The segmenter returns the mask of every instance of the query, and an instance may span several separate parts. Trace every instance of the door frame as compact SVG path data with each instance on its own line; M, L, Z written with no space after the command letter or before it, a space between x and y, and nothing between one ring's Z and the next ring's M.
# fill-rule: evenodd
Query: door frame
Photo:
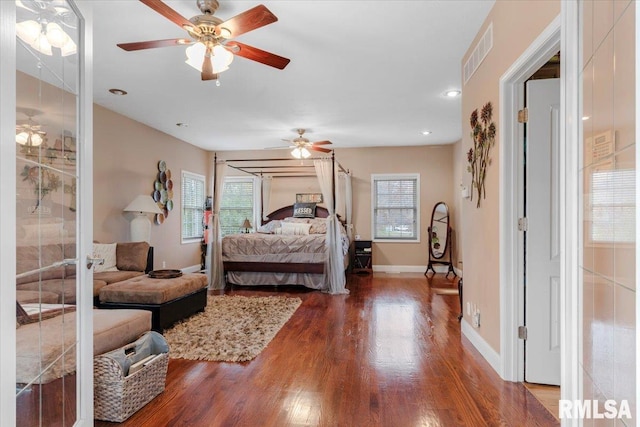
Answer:
M575 401L582 397L581 353L582 286L578 273L578 261L580 237L579 224L579 185L578 172L580 131L580 50L579 3L575 1L561 2L561 12L500 79L500 131L504 141L522 141L522 129L517 122L516 111L523 106L523 82L557 50L562 51L561 84L561 122L560 185L562 234L561 239L561 341L561 398ZM517 229L517 221L522 205L518 203L522 193L521 188L519 154L522 144L510 145L505 143L500 145L500 310L501 319L500 336L500 374L504 380L522 381L524 377L524 344L517 337L517 327L522 325L524 304L522 282L522 263L523 259L521 236ZM563 425L580 425L580 420L563 420Z
M524 237L522 232L518 231L518 218L524 216L524 208L523 126L517 122L517 111L524 108L524 82L561 48L561 17L559 14L500 78L500 134L502 135L499 153L500 163L500 301L501 318L500 339L501 376L508 381L524 381L524 341L519 339L517 335L518 326L524 325ZM563 83L561 78L561 92ZM507 141L514 141L510 145Z

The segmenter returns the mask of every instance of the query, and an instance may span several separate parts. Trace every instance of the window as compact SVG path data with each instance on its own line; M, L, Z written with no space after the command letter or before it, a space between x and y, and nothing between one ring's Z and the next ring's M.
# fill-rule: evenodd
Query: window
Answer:
M205 197L205 177L200 175L185 171L182 171L182 243L200 241L203 236L203 220Z
M243 231L242 224L245 219L249 219L250 222L255 228L257 215L255 213L256 206L259 206L258 192L256 189L256 179L249 177L227 177L225 179L220 208L220 224L222 236Z
M591 239L593 243L633 243L635 239L635 169L618 169L616 170L597 170L591 174L591 212L592 216L591 231Z
M374 241L400 241L419 242L420 233L419 228L419 174L385 175L372 175L372 228Z

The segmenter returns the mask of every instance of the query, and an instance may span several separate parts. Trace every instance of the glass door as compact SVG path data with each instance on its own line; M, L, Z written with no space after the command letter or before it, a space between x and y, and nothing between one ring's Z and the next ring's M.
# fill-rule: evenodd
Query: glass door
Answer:
M89 227L91 222L82 224L84 204L79 203L78 191L81 186L81 159L87 142L84 138L80 92L83 82L82 76L81 39L83 23L75 5L66 1L21 0L15 2L16 86L15 109L15 249L16 324L15 357L16 381L15 396L16 426L48 425L73 426L79 418L81 359L82 332L79 319L92 310L80 290L90 275L80 268L81 226Z

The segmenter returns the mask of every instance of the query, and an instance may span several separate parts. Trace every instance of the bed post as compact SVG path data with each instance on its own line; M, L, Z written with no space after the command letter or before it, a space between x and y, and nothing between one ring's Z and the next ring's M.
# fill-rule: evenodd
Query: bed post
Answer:
M263 173L261 170L260 175L260 213L259 224L262 224L264 219L264 201L263 197L264 191L263 183L264 183L263 177ZM256 227L256 231L257 229L259 227Z
M332 150L332 199L333 211L337 219L336 206L336 194L335 187L336 189L335 180L335 152L336 151Z
M216 180L217 160L217 153L214 153L214 160L213 175L213 179L212 198L212 214L215 213L215 200L216 194L215 196Z

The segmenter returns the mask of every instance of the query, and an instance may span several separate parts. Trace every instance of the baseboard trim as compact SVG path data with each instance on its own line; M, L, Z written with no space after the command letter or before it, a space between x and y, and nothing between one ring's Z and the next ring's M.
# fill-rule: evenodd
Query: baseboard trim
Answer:
M182 272L185 273L193 273L200 272L201 270L201 265L193 265L181 269Z
M426 269L426 266L399 265L373 265L373 272L392 273L415 273L417 272L424 273Z
M502 378L501 360L500 356L464 318L461 321L461 327L462 333L471 343L501 378Z
M373 265L373 272L394 273L424 273L428 266L412 265ZM437 273L445 273L445 274L449 271L448 266L444 265L435 265L434 268ZM455 267L454 268L455 273L460 277L462 277L462 270Z

